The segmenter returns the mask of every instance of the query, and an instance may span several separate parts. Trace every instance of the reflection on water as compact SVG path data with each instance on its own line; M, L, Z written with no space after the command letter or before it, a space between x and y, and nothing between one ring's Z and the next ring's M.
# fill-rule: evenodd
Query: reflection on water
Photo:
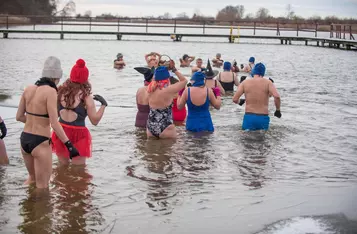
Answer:
M5 214L6 210L6 209L3 208L3 204L5 203L6 197L6 191L4 178L6 173L5 168L5 167L0 165L0 231L1 231L3 226L7 221Z
M92 176L86 172L85 167L79 166L58 166L54 171L54 175L50 191L39 191L31 187L27 190L27 198L20 202L21 209L19 214L23 217L23 221L17 228L23 233L49 233L53 232L60 233L91 233L97 229L103 221L101 214L92 204L92 200L91 195L93 191L91 182Z

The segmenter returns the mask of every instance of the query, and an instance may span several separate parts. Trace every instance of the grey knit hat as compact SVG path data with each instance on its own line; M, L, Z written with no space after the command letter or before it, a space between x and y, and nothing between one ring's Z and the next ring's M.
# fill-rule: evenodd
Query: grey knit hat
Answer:
M60 60L57 57L51 56L47 58L44 64L44 67L42 73L42 77L49 78L54 78L58 79L62 78L63 73Z

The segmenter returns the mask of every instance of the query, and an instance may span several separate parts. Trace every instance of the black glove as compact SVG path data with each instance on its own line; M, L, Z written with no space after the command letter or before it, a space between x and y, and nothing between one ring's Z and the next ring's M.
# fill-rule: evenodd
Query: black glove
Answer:
M7 129L5 124L4 121L0 123L0 128L1 134L0 139L6 138L5 137L7 133Z
M246 76L242 76L240 80L240 84L241 83L248 77Z
M282 115L280 111L281 110L276 110L274 114L275 117L280 118L282 117Z
M101 96L96 94L96 95L93 96L93 99L99 102L104 106L108 106L108 105L105 99Z
M245 104L245 99L240 99L239 104L241 106Z
M244 65L242 64L240 66L242 70L244 67Z
M188 84L187 82L187 87L191 87L192 85L193 84L189 82Z
M72 159L74 157L79 156L79 154L78 150L74 147L70 141L68 141L65 143L65 147L66 146L68 150L70 155L70 159Z
M237 62L235 61L234 60L233 66L236 67L237 66Z

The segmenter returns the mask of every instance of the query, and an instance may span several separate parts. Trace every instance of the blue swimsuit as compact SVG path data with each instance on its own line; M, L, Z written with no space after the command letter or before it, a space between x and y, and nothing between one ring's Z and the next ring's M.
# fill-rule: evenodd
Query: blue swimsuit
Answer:
M207 91L207 96L206 101L203 105L197 106L192 103L190 93L190 88L188 88L188 98L187 102L188 110L188 114L186 124L186 129L189 131L195 132L208 131L213 133L214 129L211 117L209 110L210 104L208 93L208 88Z

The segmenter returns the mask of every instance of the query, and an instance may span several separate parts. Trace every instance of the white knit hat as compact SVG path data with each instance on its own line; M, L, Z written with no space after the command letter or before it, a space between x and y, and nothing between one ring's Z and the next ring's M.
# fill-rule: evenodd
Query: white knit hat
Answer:
M51 56L47 58L44 64L44 67L42 73L42 77L47 78L54 78L58 79L62 78L63 72L61 67L61 63L59 59L53 56Z

